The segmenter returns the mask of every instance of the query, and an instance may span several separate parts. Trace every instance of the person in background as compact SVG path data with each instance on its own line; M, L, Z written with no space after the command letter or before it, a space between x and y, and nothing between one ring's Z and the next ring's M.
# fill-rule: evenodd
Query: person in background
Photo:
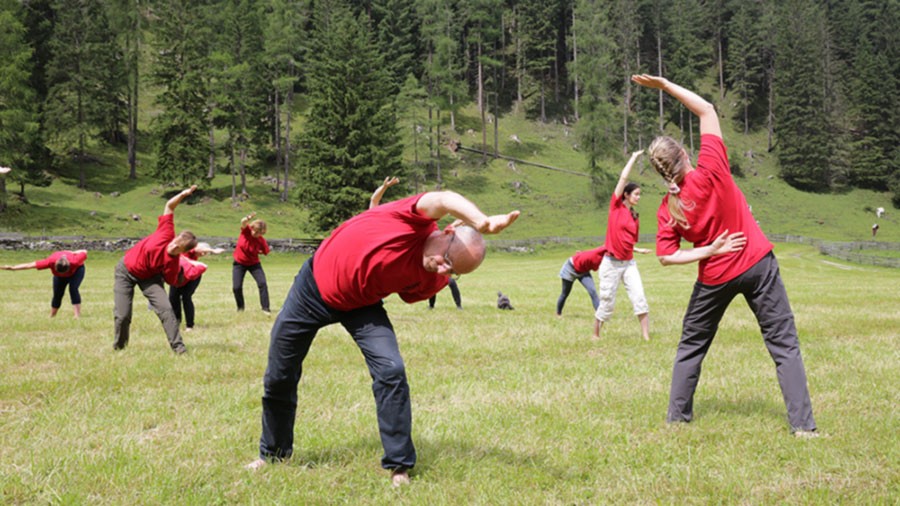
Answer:
M213 248L207 243L198 243L196 247L189 251L182 254L179 259L180 269L178 284L169 286L169 300L178 321L182 322L182 306L184 311L185 331L192 331L195 321L195 308L192 298L201 281L203 273L207 270L207 265L198 260L202 257L209 254L222 254L225 250L221 248Z
M234 260L232 273L233 291L238 311L243 311L245 307L243 292L243 281L248 270L258 286L261 309L266 315L270 314L270 303L266 277L259 258L259 254L268 255L270 248L264 237L267 231L267 224L261 220L250 221L256 216L255 212L242 218L240 234L233 255Z
M693 417L693 398L700 376L702 363L712 343L726 309L737 295L742 295L757 319L766 347L775 364L777 376L787 410L791 433L798 437L817 437L805 370L793 314L772 245L753 218L743 194L733 179L717 113L713 105L695 93L663 78L647 75L634 75L631 81L648 88L662 90L680 102L700 119L701 148L694 167L683 146L669 136L656 137L647 150L651 164L668 185L668 193L663 199L657 213L658 228L656 250L659 261L665 266L699 262L699 274L688 303L674 365L667 416L667 422L690 422ZM693 248L681 248L682 240L693 243Z
M53 295L51 301L50 317L55 317L60 307L67 288L68 288L75 319L79 318L81 314L81 299L79 288L85 276L85 269L84 264L87 257L87 251L82 249L73 251L65 250L55 252L43 259L27 263L0 266L2 270L15 270L35 269L39 270L50 269L53 275Z
M640 325L643 339L649 341L649 308L633 252L644 254L650 253L649 249L635 247L639 237L639 217L634 208L640 200L642 191L639 185L628 181L630 172L636 160L644 152L640 150L633 153L623 169L610 201L605 248L606 253L602 260L598 274L600 286L599 304L595 312L593 338L599 340L603 324L611 318L613 311L617 289L620 283L624 285Z
M451 277L448 282L448 286L451 292L452 297L457 309L462 310L461 296L460 291L458 287L457 281ZM429 309L433 309L435 305L436 299L437 294L430 296L428 301Z
M579 281L589 294L595 312L599 304L599 299L591 272L598 270L606 251L605 245L591 250L577 252L564 263L559 273L562 283L562 290L556 304L556 316L561 318L563 309L575 281Z

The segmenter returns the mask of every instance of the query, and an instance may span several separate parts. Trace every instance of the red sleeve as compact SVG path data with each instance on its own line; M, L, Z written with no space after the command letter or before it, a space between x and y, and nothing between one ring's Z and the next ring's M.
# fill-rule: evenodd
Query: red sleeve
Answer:
M70 264L72 269L76 269L82 266L85 262L87 257L87 253L85 252L83 253L76 253L71 256L70 260Z
M705 134L701 136L701 147L697 159L697 168L698 172L707 173L716 179L731 178L730 166L727 154L727 149L724 144L722 138L713 134Z
M657 214L658 228L656 239L656 256L663 256L675 253L680 247L681 238L676 229L668 224L671 218L668 209L668 194L662 201Z
M264 255L268 255L270 251L270 248L267 242L264 237L261 236L258 238L260 242L260 252Z
M54 258L55 253L49 257L39 260L35 261L35 268L38 270L42 270L50 268L58 259Z

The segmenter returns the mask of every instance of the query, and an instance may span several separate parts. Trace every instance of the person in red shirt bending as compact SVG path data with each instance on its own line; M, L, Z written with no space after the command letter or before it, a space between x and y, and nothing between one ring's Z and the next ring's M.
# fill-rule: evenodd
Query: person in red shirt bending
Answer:
M241 229L236 248L233 253L234 262L232 271L233 291L238 311L244 311L243 281L248 270L258 286L261 308L264 313L269 314L270 310L269 296L266 277L259 258L260 254L267 255L270 251L269 245L263 236L267 231L267 224L261 220L252 221L256 214L252 213L241 220Z
M35 269L39 270L50 269L53 275L53 292L50 316L54 317L61 306L63 295L68 287L75 318L79 318L81 313L81 299L79 288L84 278L85 272L84 264L87 257L87 250L81 250L71 251L63 250L54 253L44 259L22 264L0 266L1 270L16 270Z
M620 283L624 284L625 288L633 307L633 311L639 322L644 340L649 340L649 308L633 252L644 254L650 253L649 249L635 247L639 237L639 219L634 207L640 200L642 191L639 185L628 181L630 172L636 160L643 152L642 150L633 153L623 169L610 201L605 247L607 251L601 263L598 274L600 286L599 304L595 312L593 338L599 340L603 324L611 318L613 311L617 289Z
M668 422L690 422L693 415L693 396L699 380L702 362L712 342L723 314L734 297L742 295L755 315L770 355L775 363L777 376L787 409L791 432L800 437L816 436L816 428L794 318L771 244L750 213L745 197L732 178L717 114L714 106L696 94L661 77L637 75L631 79L641 86L662 90L678 100L700 119L701 148L694 168L683 146L670 137L658 137L649 145L648 154L652 165L668 184L669 190L658 209L657 256L663 265L683 264L699 262L699 275L688 304L675 360L667 417ZM693 243L693 248L681 249L681 240Z
M556 316L560 317L566 301L576 280L582 284L589 294L595 312L599 304L599 299L595 287L591 271L597 271L606 252L606 247L602 246L591 250L577 252L564 263L559 273L562 283L562 291L558 299L556 309Z
M127 346L130 336L130 325L132 317L132 306L135 286L139 287L163 325L170 346L175 353L181 354L187 351L179 331L179 324L166 293L164 282L177 285L180 268L179 258L181 254L194 248L197 243L196 237L189 231L184 231L176 236L174 226L174 208L197 189L195 184L171 198L166 204L162 215L158 217L158 225L156 231L136 244L126 252L124 257L115 268L114 293L115 350L122 350Z
M445 287L452 276L473 272L482 262L486 251L482 233L497 234L516 221L519 211L488 217L471 202L457 193L444 191L425 193L374 207L348 220L335 229L299 271L272 329L264 386L262 426L258 458L246 467L256 469L271 461L292 456L298 385L304 360L319 328L338 322L348 331L363 354L371 375L384 454L380 464L391 472L393 485L409 483L408 470L416 464L416 454L411 435L411 405L405 368L393 327L381 300L394 292L407 304L425 300ZM449 225L440 231L436 221L448 214L460 219L465 225Z
M225 250L221 248L213 248L207 243L198 243L196 247L191 250L181 254L179 259L180 271L176 285L170 285L169 294L169 300L177 320L182 322L182 306L184 310L185 330L190 332L193 328L195 321L195 308L192 298L201 281L203 273L207 270L207 265L199 261L201 257L210 254L222 254Z

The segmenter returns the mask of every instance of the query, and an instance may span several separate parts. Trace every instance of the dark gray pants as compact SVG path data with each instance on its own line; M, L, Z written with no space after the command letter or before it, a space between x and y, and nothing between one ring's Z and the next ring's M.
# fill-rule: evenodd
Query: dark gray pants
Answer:
M164 287L162 275L158 275L144 280L136 278L126 268L123 260L116 265L114 280L114 311L115 333L114 349L120 350L127 346L130 336L130 325L132 317L132 309L135 285L139 287L162 323L171 348L177 353L184 353L186 349L179 331L179 323L173 311Z
M263 311L270 312L270 305L266 277L260 262L251 266L245 266L234 261L232 274L233 278L233 291L238 311L243 311L245 307L243 291L243 282L245 275L249 271L258 286L261 307Z
M776 372L787 410L791 431L816 429L813 417L806 376L793 315L774 254L771 252L746 272L735 279L715 286L696 283L683 321L683 331L675 359L667 418L668 422L690 422L693 414L693 396L700 377L702 362L711 344L726 309L736 295L743 295L758 321L766 347L776 366Z
M381 303L345 312L332 309L323 302L313 276L312 259L308 259L296 277L272 328L262 403L262 432L260 440L260 457L264 459L277 459L291 457L293 450L293 438L297 401L297 388L302 372L302 365L319 328L338 322L348 331L362 352L370 373L376 405L378 423L383 447L382 466L387 469L414 467L416 455L411 436L411 405L405 367L391 323Z

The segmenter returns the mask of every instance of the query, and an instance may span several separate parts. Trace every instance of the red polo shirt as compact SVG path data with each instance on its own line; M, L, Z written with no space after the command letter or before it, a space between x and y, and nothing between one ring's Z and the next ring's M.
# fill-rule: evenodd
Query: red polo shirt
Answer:
M314 276L323 300L334 309L346 311L375 304L392 293L397 293L405 302L412 303L430 298L448 284L449 276L425 271L423 264L423 252L426 239L435 231L439 230L435 220L419 214L415 209L421 194L372 208L350 219L335 229L316 251L313 262Z
M87 253L75 253L71 251L63 250L52 254L46 258L35 262L37 270L50 269L54 276L63 277L70 277L74 274L76 270L84 264L87 257ZM69 262L70 266L67 272L63 273L58 272L55 265L58 260L65 255Z
M264 237L253 237L250 226L241 229L236 248L233 253L234 262L246 266L252 266L260 263L259 254L267 255L271 250Z
M574 255L571 258L574 268L577 273L582 273L599 270L598 269L606 252L606 246L601 246L601 247L586 251L578 252Z
M208 267L206 264L196 261L192 261L191 255L189 253L185 253L179 256L179 267L183 274L184 282L183 284L173 286L181 286L199 278L204 274Z
M610 201L606 240L607 254L619 260L633 260L633 250L639 235L639 221L633 217L623 198L618 198L613 194Z
M168 244L175 238L174 223L174 214L158 216L158 226L156 231L136 244L125 253L124 263L129 273L139 279L148 279L161 273L168 284L176 284L179 268L179 255L171 256L166 251Z
M701 148L698 156L696 169L685 175L679 196L687 207L684 212L690 227L686 230L679 225L669 226L670 216L667 208L669 195L665 196L658 211L658 226L656 252L658 256L673 254L679 249L681 239L692 242L696 248L708 245L724 232L744 232L747 239L746 246L738 252L710 257L699 262L699 282L709 285L718 285L731 280L744 273L772 250L773 246L763 233L750 212L745 197L732 178L726 149L720 137L711 134L701 135Z

